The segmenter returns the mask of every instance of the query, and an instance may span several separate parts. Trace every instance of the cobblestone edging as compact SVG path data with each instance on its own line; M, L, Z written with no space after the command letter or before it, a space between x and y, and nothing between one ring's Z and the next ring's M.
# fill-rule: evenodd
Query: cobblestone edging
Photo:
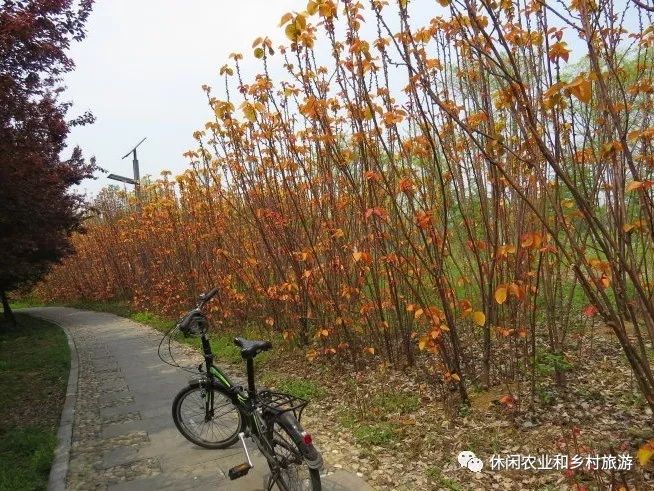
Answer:
M66 488L66 478L68 471L76 403L79 373L79 361L77 349L74 339L68 329L61 325L57 324L63 330L66 335L70 354L70 367L65 401L63 406L57 438L58 443L54 453L54 458L49 476L47 491L64 491Z

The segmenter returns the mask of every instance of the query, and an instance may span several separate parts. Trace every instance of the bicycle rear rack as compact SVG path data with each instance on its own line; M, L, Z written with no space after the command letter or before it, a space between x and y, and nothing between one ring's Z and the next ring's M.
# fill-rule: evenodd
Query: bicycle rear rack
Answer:
M304 409L307 405L308 401L298 397L293 396L289 394L265 390L258 394L258 401L263 409L271 413L276 417L288 412L291 411L299 422Z

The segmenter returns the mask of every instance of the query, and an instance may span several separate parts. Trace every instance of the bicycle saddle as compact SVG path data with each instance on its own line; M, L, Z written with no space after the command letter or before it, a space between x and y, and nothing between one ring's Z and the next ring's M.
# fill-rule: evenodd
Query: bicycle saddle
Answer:
M243 358L254 358L258 354L264 351L266 351L272 348L272 344L268 341L248 340L237 336L234 340L235 345L241 348L241 354Z

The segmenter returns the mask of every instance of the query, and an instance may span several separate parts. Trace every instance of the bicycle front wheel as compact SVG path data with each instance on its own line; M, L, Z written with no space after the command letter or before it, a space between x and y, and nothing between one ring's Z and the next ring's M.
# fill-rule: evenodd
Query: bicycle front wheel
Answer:
M271 472L271 481L282 491L321 491L321 481L319 469L309 468L300 450L285 427L275 422L267 433L274 460L268 462Z
M186 387L179 392L173 401L172 412L173 419L177 428L184 437L193 443L204 448L217 449L227 448L235 443L243 427L243 418L239 409L235 407L229 398L217 389L209 389L203 385L196 383Z

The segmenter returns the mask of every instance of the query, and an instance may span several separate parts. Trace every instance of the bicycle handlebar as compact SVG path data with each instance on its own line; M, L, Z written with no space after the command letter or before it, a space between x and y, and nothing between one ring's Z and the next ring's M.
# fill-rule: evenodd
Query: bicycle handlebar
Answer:
M218 293L219 289L216 287L211 290L207 292L200 295L199 298L198 306L201 307L205 305L207 303Z

